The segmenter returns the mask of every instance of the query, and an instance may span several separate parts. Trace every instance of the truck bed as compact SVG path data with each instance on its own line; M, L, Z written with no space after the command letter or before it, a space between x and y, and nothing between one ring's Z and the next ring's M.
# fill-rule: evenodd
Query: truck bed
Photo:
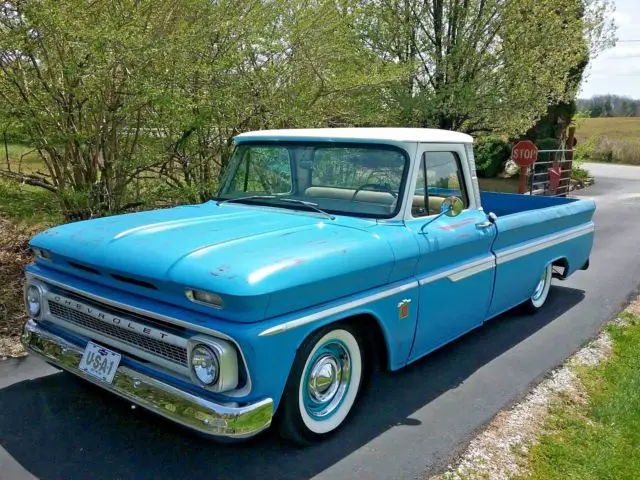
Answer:
M488 193L482 192L481 199L484 211L488 213L492 212L497 215L496 225L497 233L492 249L497 259L497 269L495 291L500 293L492 304L492 314L497 314L512 306L526 296L526 292L532 291L544 266L550 262L564 267L564 275L567 276L579 269L584 267L588 260L593 240L593 224L592 219L595 208L594 201L572 198L548 197L513 194Z
M570 204L580 200L579 199L562 197L541 196L488 192L481 192L481 203L486 212L492 212L499 216L509 215L516 213L553 207Z

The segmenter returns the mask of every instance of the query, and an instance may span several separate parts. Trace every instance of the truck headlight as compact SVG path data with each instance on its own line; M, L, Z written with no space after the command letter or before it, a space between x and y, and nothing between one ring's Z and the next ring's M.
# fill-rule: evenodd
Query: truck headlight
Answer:
M28 315L32 318L36 318L40 314L42 306L42 294L41 289L34 285L29 285L26 290L25 295L25 304Z
M215 384L219 376L220 365L216 354L207 346L200 344L192 348L191 357L191 367L194 374L201 383L207 386Z
M229 341L221 338L202 335L195 335L189 339L187 348L189 368L191 380L196 384L211 391L222 392L232 390L238 387L239 379L239 367L238 352L234 345Z

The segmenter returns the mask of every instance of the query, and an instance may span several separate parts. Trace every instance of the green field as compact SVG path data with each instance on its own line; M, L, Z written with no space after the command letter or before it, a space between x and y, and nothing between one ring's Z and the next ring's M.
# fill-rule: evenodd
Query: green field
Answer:
M587 160L616 163L622 163L640 165L640 117L604 117L602 118L595 118L579 119L576 131L576 136L579 145L583 145L591 139L595 138L593 152Z

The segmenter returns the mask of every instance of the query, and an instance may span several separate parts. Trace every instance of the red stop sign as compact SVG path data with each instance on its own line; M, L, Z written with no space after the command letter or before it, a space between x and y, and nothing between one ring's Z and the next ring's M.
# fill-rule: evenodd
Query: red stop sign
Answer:
M523 167L527 167L532 165L536 161L538 154L538 150L534 143L528 140L524 140L518 142L514 147L512 151L512 159L518 166Z

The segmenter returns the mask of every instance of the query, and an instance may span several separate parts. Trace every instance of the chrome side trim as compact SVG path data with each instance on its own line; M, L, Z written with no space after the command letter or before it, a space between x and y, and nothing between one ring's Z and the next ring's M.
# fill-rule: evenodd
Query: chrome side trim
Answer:
M46 330L32 320L27 320L20 340L28 351L50 363L97 385L106 390L183 426L209 436L241 439L251 437L270 426L273 414L273 402L271 398L266 398L255 403L242 406L231 404L215 403L165 383L124 366L119 366L112 383L108 384L87 375L78 368L83 352L81 348Z
M576 227L557 234L549 235L538 240L521 245L496 252L496 260L498 265L502 264L553 246L579 237L591 233L595 231L595 227L592 223L585 226Z
M308 315L299 318L267 329L261 332L258 336L268 336L277 334L314 322L323 318L337 314L366 304L378 300L409 290L418 286L418 281L414 281L380 292L355 300Z
M431 274L418 278L420 286L445 278L447 278L451 281L456 282L481 272L495 267L495 259L493 255L491 255L456 267L433 274Z
M226 392L225 395L230 396L245 396L251 391L252 387L251 373L249 370L249 365L239 344L231 337L221 332L194 323L188 322L160 314L130 305L121 303L86 291L61 282L56 281L41 275L27 271L26 276L27 280L35 278L47 284L53 285L64 290L86 297L88 299L140 315L145 316L171 324L178 325L191 330L227 340L234 344L242 359L247 377L245 386L239 390Z

